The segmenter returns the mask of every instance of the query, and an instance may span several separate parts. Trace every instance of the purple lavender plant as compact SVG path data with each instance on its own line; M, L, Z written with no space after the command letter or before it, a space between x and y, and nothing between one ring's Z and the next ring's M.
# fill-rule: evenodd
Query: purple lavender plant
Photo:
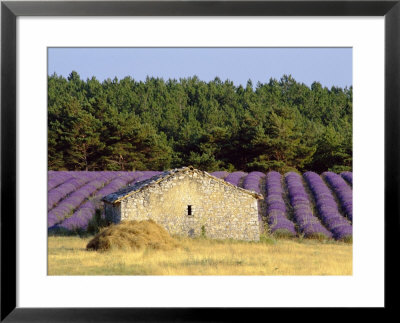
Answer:
M353 185L353 177L352 172L346 171L347 172L342 172L340 175L349 183L351 184L349 185Z
M279 232L286 233L290 235L296 235L295 224L287 218L286 213L287 215L286 207L285 203L283 199L282 178L280 173L273 171L267 174L266 179L266 193L267 215L267 222L272 233Z
M245 177L243 181L243 185L242 185L244 189L250 190L258 193L261 194L260 185L261 180L266 176L265 174L261 172L254 171L252 172L251 172Z
M78 208L72 215L72 216L64 220L61 224L57 225L57 227L66 230L73 231L78 229L82 230L86 230L90 219L94 216L96 209L101 208L100 202L101 198L118 190L124 187L129 184L133 184L135 182L144 180L153 177L161 172L145 171L147 172L124 172L119 176L106 185L101 189L94 194L91 199L90 199Z
M140 171L141 175L134 181L137 182L138 182L146 180L151 178L152 177L159 175L162 172L158 171Z
M239 186L240 182L243 177L247 175L247 173L241 171L237 171L237 172L230 173L224 180L227 182L232 184L236 186Z
M352 227L348 220L339 213L338 207L336 202L332 194L327 186L319 175L313 172L307 172L303 175L310 188L315 199L317 209L322 220L325 225L332 233L335 239L340 240L347 239L351 239L352 235Z
M229 174L227 171L215 171L217 172L212 172L211 175L216 177L222 179L226 178Z
M331 172L325 172L322 174L326 181L330 186L338 198L343 211L351 222L352 220L352 189L341 176L335 173Z
M305 237L320 237L331 238L332 234L322 225L318 218L314 216L312 210L311 205L308 194L306 192L303 184L301 175L294 172L290 172L285 174L285 178L287 185L289 196L290 202L293 208L294 217L299 228Z
M66 197L66 196L79 188L89 181L89 179L85 176L83 176L79 178L71 178L64 182L64 183L49 191L48 192L48 210L50 210L61 200Z
M58 205L48 212L48 228L60 222L66 218L86 200L90 198L95 192L106 184L118 175L108 172L98 172L103 174L103 176L100 175L95 177L100 177L99 179L95 179L91 181L74 192L70 194L67 198L63 199Z
M50 173L52 174L48 176L48 191L49 191L56 187L60 185L69 179L73 177L73 173L72 175L71 172L59 171L61 172L56 172Z

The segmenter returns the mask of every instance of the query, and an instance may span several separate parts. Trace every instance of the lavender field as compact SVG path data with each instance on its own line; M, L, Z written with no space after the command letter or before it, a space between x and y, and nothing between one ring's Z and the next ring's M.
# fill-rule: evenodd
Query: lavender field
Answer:
M339 240L352 240L352 172L345 172L338 174L329 171L319 175L313 172L307 172L302 175L294 172L283 174L272 171L265 174L260 172L232 172L218 171L211 174L234 185L260 193L264 196L261 207L261 214L269 233L282 234L291 236L316 237ZM97 209L102 210L101 198L124 187L149 178L160 173L156 171L142 171L128 172L106 171L93 172L77 171L48 171L48 226L49 232L56 232L60 230L68 232L85 231Z

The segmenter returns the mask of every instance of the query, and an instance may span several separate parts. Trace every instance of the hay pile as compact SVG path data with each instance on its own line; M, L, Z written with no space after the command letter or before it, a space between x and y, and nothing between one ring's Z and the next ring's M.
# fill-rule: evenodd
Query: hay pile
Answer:
M122 249L137 249L146 248L169 250L178 246L177 241L171 237L165 229L153 221L151 220L144 220L142 221L123 221L116 225L112 225L104 229L95 236L87 245L87 250L99 250Z

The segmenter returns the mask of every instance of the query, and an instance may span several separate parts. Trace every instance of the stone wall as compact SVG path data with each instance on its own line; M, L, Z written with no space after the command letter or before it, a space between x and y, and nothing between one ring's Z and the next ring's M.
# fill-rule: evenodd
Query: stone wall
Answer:
M191 236L199 236L203 234L208 238L250 240L259 240L261 224L259 220L258 205L258 199L251 195L230 185L226 185L220 181L196 171L186 171L166 178L158 183L154 183L125 198L113 206L106 203L106 216L114 222L122 220L140 220L151 219L163 226L172 234ZM192 215L188 215L188 208L190 204Z

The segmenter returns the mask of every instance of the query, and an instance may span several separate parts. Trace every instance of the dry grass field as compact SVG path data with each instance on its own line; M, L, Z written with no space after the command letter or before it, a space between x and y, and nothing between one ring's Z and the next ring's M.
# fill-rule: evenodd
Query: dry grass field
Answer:
M325 242L309 239L290 239L267 237L263 237L260 242L247 242L226 240L222 241L205 239L177 238L180 247L172 250L157 250L146 248L135 251L129 250L87 251L86 246L92 237L82 238L76 236L50 237L48 239L48 275L352 275L352 244L348 243L331 241Z

